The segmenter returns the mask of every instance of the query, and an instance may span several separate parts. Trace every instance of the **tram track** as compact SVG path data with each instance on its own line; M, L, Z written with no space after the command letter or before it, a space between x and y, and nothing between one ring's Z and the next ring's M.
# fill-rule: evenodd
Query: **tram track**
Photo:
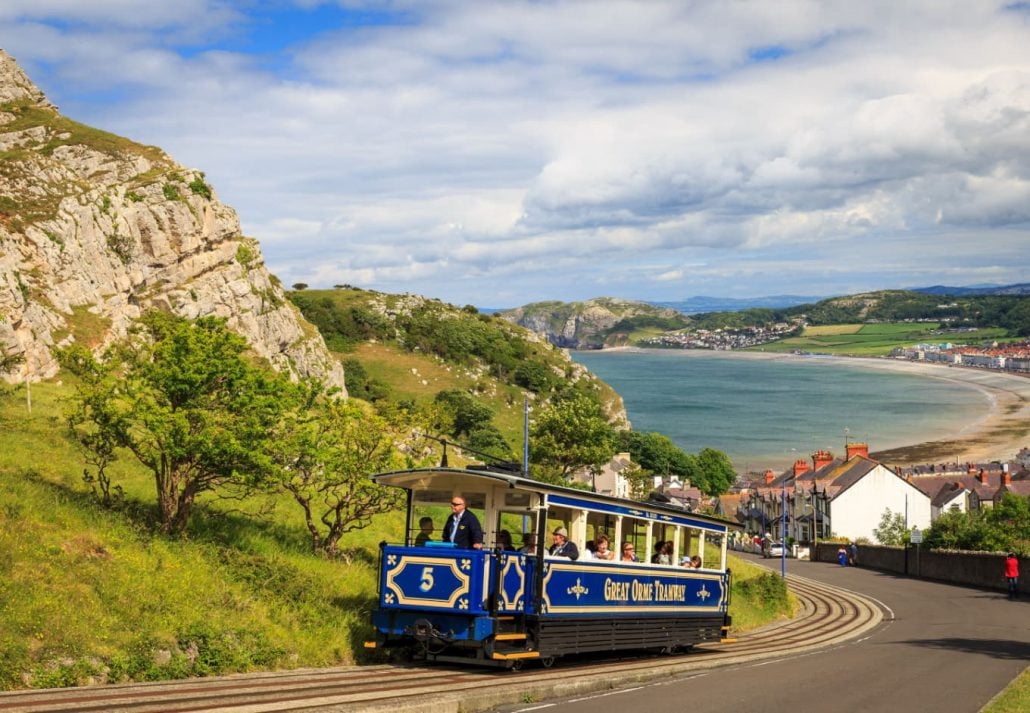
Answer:
M562 658L554 668L529 668L517 673L487 669L446 666L369 666L283 672L156 683L55 690L20 691L0 694L0 713L265 713L275 711L335 711L353 713L431 711L435 713L485 711L500 705L606 690L725 666L795 655L857 638L880 623L885 615L877 603L858 594L789 574L787 583L801 605L796 617L740 636L735 643L701 644L688 654L665 656Z

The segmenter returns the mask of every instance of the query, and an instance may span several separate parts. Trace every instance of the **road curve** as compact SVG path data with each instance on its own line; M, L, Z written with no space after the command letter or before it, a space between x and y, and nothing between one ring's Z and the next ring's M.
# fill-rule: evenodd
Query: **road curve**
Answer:
M801 603L797 617L740 636L735 644L704 644L688 655L621 658L562 659L551 669L529 667L517 673L487 669L446 666L366 666L194 679L174 682L12 692L0 694L0 713L264 713L274 711L392 712L432 711L436 713L485 711L501 706L613 689L751 661L782 657L785 653L820 649L859 636L881 623L885 611L871 599L860 594L791 574L787 582Z

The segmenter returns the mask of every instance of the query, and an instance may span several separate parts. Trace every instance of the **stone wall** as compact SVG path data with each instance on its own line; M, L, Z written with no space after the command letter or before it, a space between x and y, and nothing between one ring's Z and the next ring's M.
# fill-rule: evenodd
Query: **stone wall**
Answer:
M965 586L972 586L1002 591L1007 591L1006 582L1003 575L1005 554L993 553L938 551L919 546L911 546L907 548L859 544L858 549L858 566L925 579ZM816 561L836 563L840 543L819 543L815 557ZM1030 558L1020 558L1020 594L1030 594Z

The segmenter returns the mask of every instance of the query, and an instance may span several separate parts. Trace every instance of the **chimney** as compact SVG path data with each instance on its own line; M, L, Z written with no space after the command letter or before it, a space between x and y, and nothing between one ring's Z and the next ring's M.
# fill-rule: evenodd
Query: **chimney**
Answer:
M1006 486L1011 486L1011 476L1009 472L1007 464L1003 468L1001 479L1001 485Z
M975 476L977 470L975 464L967 463L967 474L971 476Z
M847 455L846 459L849 460L856 456L861 456L869 459L869 448L867 443L855 442L847 443Z
M984 485L988 485L988 477L985 469L981 468L977 476L980 483Z
M833 455L828 451L824 450L820 450L812 455L813 465L815 470L819 470L833 462Z
M801 475L807 472L811 469L806 460L802 458L803 459L797 459L793 467L793 475L796 477Z
M775 472L770 469L765 471L765 484L770 485L775 478Z
M901 466L896 464L895 468L895 472L899 477L903 475L903 470Z

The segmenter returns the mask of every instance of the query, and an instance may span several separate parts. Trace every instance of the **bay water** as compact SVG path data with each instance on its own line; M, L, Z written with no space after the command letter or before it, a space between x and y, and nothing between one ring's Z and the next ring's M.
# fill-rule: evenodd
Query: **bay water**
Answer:
M776 358L737 352L711 352L692 350L632 350L573 351L572 358L612 386L622 396L634 430L662 432L690 454L709 446L727 453L738 470L784 469L798 457L808 459L815 450L828 449L835 455L845 455L845 440L867 442L872 452L956 436L987 416L992 406L990 395L972 387L919 374L885 371L862 364L862 360L787 356Z

